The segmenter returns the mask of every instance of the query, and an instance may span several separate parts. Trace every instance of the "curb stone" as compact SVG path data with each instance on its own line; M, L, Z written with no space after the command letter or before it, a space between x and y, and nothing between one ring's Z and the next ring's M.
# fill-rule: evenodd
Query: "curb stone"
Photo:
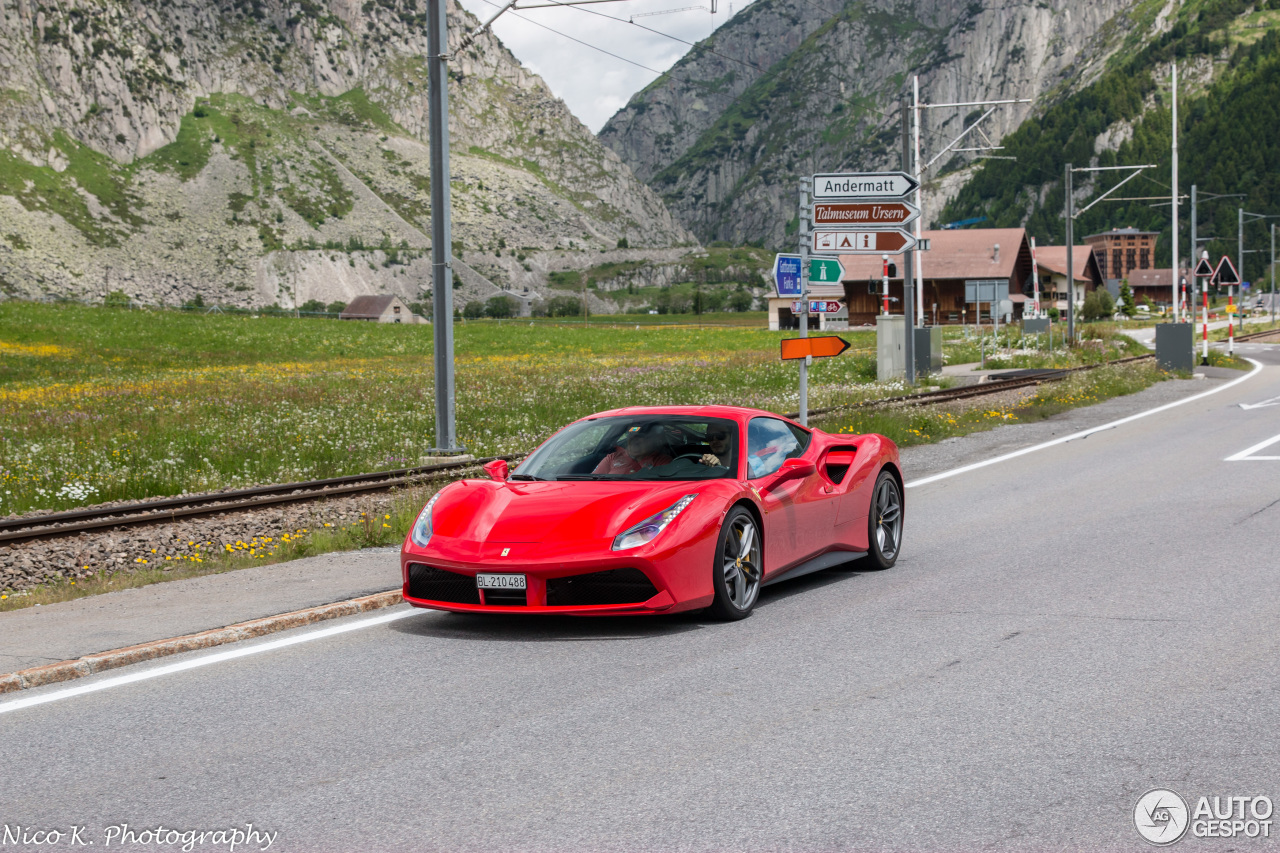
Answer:
M401 591L397 589L358 598L258 619L184 636L145 643L0 675L0 695L70 680L129 665L185 652L218 646L324 621L393 606L403 601Z

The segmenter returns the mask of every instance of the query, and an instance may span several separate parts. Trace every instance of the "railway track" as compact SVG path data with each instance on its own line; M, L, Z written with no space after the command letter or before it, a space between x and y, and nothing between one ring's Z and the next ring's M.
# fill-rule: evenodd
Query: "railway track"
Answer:
M84 532L169 522L185 519L258 509L283 504L311 501L384 491L398 487L417 485L468 470L498 459L511 461L522 458L522 454L455 461L390 471L244 489L207 494L135 502L0 521L0 545L72 535Z
M1235 336L1234 340L1238 343L1266 338L1275 337L1280 338L1280 329L1273 329L1264 331Z
M0 546L68 536L88 532L172 522L179 520L254 510L277 505L380 492L454 476L495 460L516 461L525 453L455 461L398 470L252 488L201 495L166 498L47 514L33 517L0 520ZM1108 364L1121 364L1150 359L1151 354L1092 365L1044 372L956 388L878 399L861 403L809 410L811 416L855 408L928 405L988 395L1065 379L1068 375ZM786 416L797 417L795 411Z

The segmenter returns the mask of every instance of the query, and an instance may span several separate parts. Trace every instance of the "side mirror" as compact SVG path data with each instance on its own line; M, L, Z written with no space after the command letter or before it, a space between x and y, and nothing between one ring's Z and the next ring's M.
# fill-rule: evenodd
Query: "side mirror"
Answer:
M508 480L509 474L509 470L508 463L504 460L499 459L489 462L482 466L484 470L492 480L499 482L504 482Z
M816 466L814 462L800 458L793 458L784 461L778 471L779 479L798 478L808 476L816 472Z

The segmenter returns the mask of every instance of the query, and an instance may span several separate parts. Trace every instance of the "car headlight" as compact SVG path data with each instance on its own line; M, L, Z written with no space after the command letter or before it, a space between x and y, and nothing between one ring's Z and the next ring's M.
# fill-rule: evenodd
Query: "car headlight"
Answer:
M649 543L659 535L696 497L696 493L684 496L673 505L633 526L616 536L611 546L614 551L625 550Z
M432 535L432 510L441 493L437 493L427 503L415 522L410 532L410 540L419 547L426 547Z

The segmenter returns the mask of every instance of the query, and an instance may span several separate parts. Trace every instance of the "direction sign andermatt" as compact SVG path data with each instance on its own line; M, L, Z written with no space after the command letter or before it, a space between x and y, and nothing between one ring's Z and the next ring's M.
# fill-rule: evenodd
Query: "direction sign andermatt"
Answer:
M903 172L814 174L812 196L814 200L848 199L858 201L893 200L902 199L917 189L919 185L915 179Z

